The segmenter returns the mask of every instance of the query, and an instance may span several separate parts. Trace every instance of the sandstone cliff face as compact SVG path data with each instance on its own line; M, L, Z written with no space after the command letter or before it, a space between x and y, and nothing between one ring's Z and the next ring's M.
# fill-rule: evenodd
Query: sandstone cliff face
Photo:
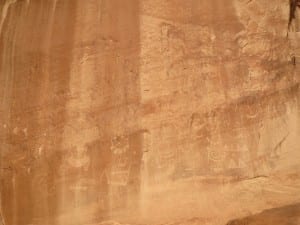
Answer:
M126 223L155 224L167 223L224 224L233 218L242 217L267 209L300 203L300 138L299 45L299 9L288 33L289 1L275 0L271 2L262 0L91 0L0 0L0 9L0 221L5 225L66 225L115 223L106 221L113 220Z

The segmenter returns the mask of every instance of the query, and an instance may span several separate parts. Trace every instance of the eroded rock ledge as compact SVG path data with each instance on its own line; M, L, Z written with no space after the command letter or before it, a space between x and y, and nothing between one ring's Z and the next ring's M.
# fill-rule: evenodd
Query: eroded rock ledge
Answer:
M298 225L300 222L300 204L298 203L299 204L290 205L278 208L269 209L257 214L240 219L233 220L227 223L227 225Z

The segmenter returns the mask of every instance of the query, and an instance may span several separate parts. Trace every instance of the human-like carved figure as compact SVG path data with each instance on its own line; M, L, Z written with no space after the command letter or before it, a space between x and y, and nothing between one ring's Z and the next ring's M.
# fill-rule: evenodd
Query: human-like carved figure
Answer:
M300 8L300 0L290 0L290 9L289 18L288 27L288 31L290 30L290 26L291 26L293 20L296 19L296 13L297 7Z

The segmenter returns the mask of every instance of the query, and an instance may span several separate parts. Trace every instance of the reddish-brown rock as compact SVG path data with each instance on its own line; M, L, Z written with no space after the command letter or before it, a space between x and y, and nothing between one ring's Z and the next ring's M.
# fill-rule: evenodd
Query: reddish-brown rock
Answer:
M70 225L127 223L140 224L186 223L201 224L225 224L232 219L245 217L269 209L300 203L300 147L299 37L299 8L291 13L289 1L239 0L0 0L0 220L3 225Z

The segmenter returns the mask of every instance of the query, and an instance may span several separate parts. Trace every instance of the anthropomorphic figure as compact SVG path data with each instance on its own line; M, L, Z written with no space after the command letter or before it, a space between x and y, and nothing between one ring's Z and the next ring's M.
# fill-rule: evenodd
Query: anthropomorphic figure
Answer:
M289 17L288 28L288 32L290 29L290 27L294 19L296 19L296 13L297 7L300 8L300 0L290 0L290 10Z

